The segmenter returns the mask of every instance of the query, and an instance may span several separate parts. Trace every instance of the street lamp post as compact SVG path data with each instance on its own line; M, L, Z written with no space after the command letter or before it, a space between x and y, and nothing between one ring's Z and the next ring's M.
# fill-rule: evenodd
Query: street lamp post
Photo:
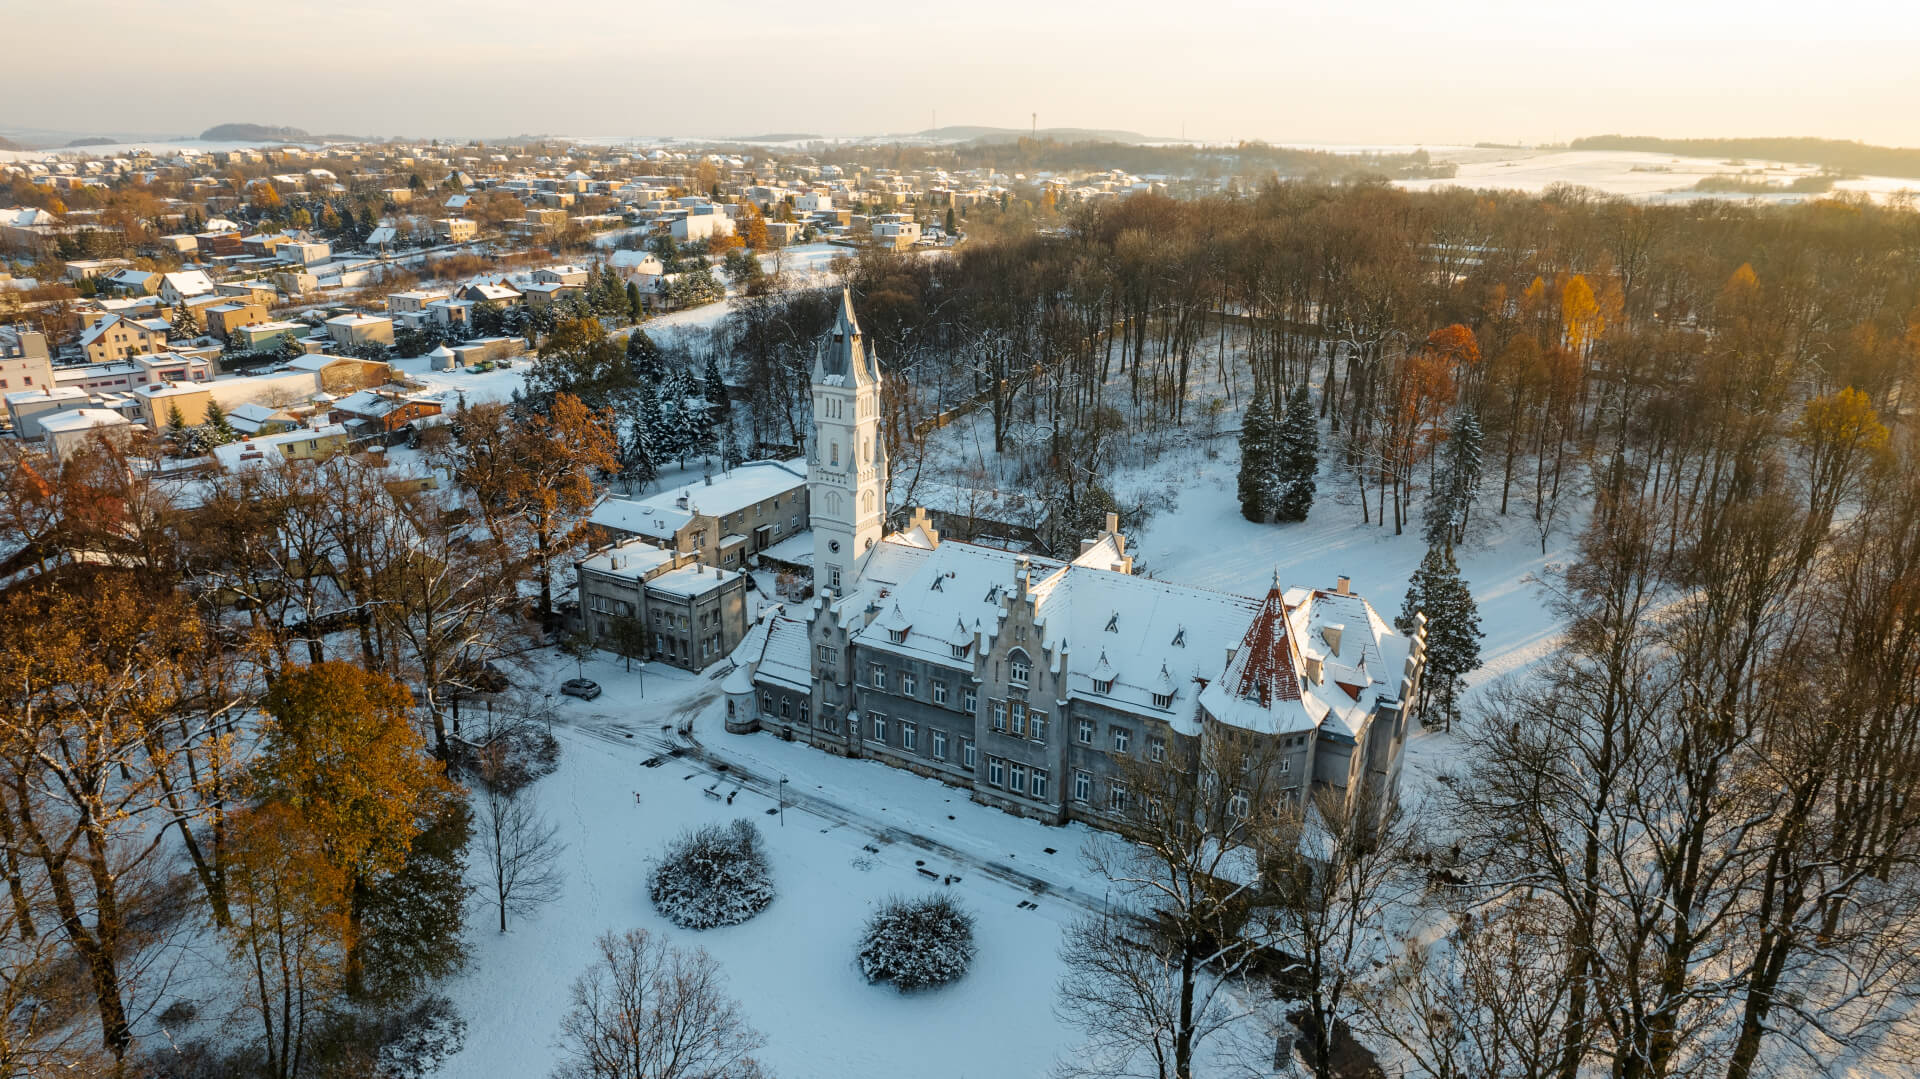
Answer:
M785 786L789 781L788 776L782 775L778 782L778 789L780 813L780 826L784 828L784 808L785 804L784 793Z

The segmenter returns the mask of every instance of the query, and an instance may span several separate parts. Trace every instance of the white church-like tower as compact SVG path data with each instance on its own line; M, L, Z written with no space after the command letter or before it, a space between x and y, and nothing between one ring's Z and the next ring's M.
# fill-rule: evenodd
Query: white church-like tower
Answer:
M808 454L809 512L814 538L814 587L841 594L852 585L860 560L883 536L889 465L880 431L881 377L876 360L867 352L846 290L833 329L817 351L812 380L814 431Z

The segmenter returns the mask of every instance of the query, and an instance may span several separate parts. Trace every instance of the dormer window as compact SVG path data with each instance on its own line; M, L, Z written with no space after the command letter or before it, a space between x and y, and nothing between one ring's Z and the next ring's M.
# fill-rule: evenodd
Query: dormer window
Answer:
M953 644L951 648L953 658L960 659L965 659L969 650L969 645L959 644Z
M1105 632L1118 633L1118 612L1114 611L1105 627Z
M1162 709L1167 709L1171 707L1173 698L1173 694L1153 693L1152 698L1154 707Z
M1095 680L1093 684L1095 692L1104 695L1110 695L1113 687L1113 680Z
M1183 625L1177 631L1171 642L1174 647L1184 647L1185 643L1185 630Z
M905 642L908 630L889 630L889 640L895 644L901 644Z

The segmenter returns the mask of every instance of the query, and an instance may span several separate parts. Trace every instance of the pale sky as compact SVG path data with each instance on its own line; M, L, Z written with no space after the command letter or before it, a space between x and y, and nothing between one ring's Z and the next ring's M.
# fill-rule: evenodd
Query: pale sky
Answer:
M826 5L795 0L650 5L623 0L49 0L0 0L0 40L6 41L0 127L190 135L221 121L287 124L316 133L457 137L525 134L730 136L780 131L848 135L907 132L940 125L1050 126L1128 129L1152 136L1341 143L1540 141L1614 132L1670 136L1809 135L1920 147L1920 5L1906 0L1760 1L1616 0L1612 3L1480 0L1268 0L950 0Z

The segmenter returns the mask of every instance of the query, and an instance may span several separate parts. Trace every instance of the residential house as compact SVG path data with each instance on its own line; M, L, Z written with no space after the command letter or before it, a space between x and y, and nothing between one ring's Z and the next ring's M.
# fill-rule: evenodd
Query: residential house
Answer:
M392 346L394 324L392 318L362 313L350 313L325 320L325 325L331 339L344 349L367 345Z
M477 235L477 223L471 219L454 217L433 219L432 225L435 235L444 241L454 243L464 243L474 240Z
M215 285L204 271L191 270L163 274L158 293L163 303L172 306L193 298L216 294Z
M440 402L432 398L388 390L362 390L334 403L329 416L330 422L343 424L349 434L357 441L389 442L415 421L440 415L443 410Z
M250 302L232 302L213 306L207 309L207 327L210 334L223 340L231 341L239 328L267 323L269 319L265 308L259 304Z
M50 390L54 384L49 350L43 333L23 326L0 326L0 397L10 393Z
M80 344L88 360L97 363L144 354L153 354L164 350L171 328L167 320L156 318L126 318L116 315L105 315L82 332Z
M102 438L123 446L135 431L134 425L119 412L96 408L84 408L59 413L41 420L42 435L52 456L61 462Z

